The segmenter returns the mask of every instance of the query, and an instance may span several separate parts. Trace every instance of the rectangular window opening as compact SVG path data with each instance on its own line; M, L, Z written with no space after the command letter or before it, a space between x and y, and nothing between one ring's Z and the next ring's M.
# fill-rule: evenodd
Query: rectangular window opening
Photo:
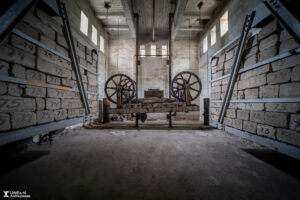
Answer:
M220 33L221 37L227 32L229 27L228 26L228 12L227 10L221 18L220 21Z
M88 20L87 16L82 12L84 11L81 11L81 15L80 28L81 32L84 33L87 37L88 35Z
M167 47L168 46L164 45L162 47L162 58L166 58L167 56Z
M215 26L211 29L210 33L211 41L211 46L215 44L216 42L216 26Z
M92 24L92 41L96 46L97 44L98 41L97 40L97 30Z
M104 38L100 35L100 52L101 50L104 54L105 41Z
M206 53L208 49L208 41L207 36L206 36L203 41L203 53Z
M145 57L145 47L146 46L142 45L140 47L140 54L141 56L139 57Z
M151 45L151 57L155 57L156 55L156 45Z

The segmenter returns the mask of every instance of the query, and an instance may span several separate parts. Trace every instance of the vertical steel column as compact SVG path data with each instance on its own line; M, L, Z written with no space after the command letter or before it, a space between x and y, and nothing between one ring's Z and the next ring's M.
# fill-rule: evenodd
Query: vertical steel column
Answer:
M204 125L209 125L209 119L210 105L210 100L209 98L205 98L203 99L204 105L204 115L203 113L204 117Z
M155 40L155 0L151 0L153 1L152 7L153 5L153 9L152 12L153 10L152 17L152 42L156 41Z
M171 13L169 15L169 61L168 62L169 66L169 100L171 100L171 91L172 93L171 86L172 70L172 23L174 15L175 14Z
M255 11L252 11L251 14L247 14L242 31L239 43L237 52L235 58L233 67L231 73L229 81L227 88L222 106L221 113L218 120L219 123L223 123L225 114L229 104L233 91L235 82L236 82L237 77L240 66L241 61L243 53L244 48L246 43L248 33L251 28L254 16L255 16Z
M84 88L80 70L74 45L71 30L70 25L68 19L66 8L65 9L65 4L60 1L62 0L57 0L58 9L63 22L64 33L69 47L70 57L71 57L72 65L74 69L76 77L77 85L80 92L80 94L83 105L84 106L86 115L88 115L90 114L90 110L88 104L86 93Z
M101 123L103 122L103 102L104 101L100 100L98 102L99 111L98 109L98 122Z
M138 67L140 63L139 62L139 55L138 57L139 53L139 16L136 12L134 15L134 16L136 19L136 57L135 55L136 59L136 100L138 104L138 76L139 78L138 74L139 72ZM138 127L139 126L138 121L138 117L140 116L139 113L136 113L136 125L134 126Z
M172 72L172 27L173 15L174 17L173 13L170 13L169 16L169 62L168 60L169 68L169 101L171 101L171 94L172 88L171 90L172 84L171 86ZM169 128L172 128L172 112L169 112Z

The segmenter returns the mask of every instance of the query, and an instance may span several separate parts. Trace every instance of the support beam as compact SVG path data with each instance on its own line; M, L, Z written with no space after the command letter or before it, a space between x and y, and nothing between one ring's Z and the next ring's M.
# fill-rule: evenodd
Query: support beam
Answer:
M246 44L246 40L250 29L251 29L254 16L255 16L255 11L250 12L252 13L246 16L244 24L239 43L237 51L236 56L234 59L234 62L229 81L226 91L222 106L220 115L218 121L219 122L223 124L224 119L226 112L227 109L229 105L233 91L235 82L236 82L239 70L242 57L244 49Z
M193 27L184 26L180 26L178 29L178 31L203 31L204 29L204 27L197 26ZM105 25L104 28L105 30L118 31L118 26L116 25ZM126 31L130 29L131 28L127 25L119 25L119 31Z
M131 35L134 39L136 36L136 28L134 22L134 16L132 4L131 0L121 0L122 5L124 10L124 12L126 19L128 25L131 33Z
M195 27L181 26L178 28L178 31L203 31L204 29L205 28L201 26L200 28L199 26Z
M199 18L199 12L184 12L184 17L195 17ZM210 15L200 15L200 19L204 20L208 20L212 18L211 17Z
M171 81L172 77L172 30L173 18L174 16L171 12L169 15L169 58L168 62L169 66L169 101L171 101L171 94L172 96L171 91L172 91L171 89L172 85ZM169 112L169 128L172 128L172 112Z
M113 31L119 31L117 30L122 31L128 31L129 30L129 26L125 25L118 25L120 26L116 25L108 25L104 26L104 29L108 31L110 30Z
M104 12L96 12L95 14L97 18L104 19L108 17L123 17L125 16L124 12L108 12L110 13Z
M82 123L84 122L84 117L78 117L80 118L76 118L65 120L54 122L49 123L41 125L29 127L21 129L4 132L1 132L0 137L0 146L28 138L38 135L48 133L52 131L58 130L66 127ZM94 119L98 117L94 115L90 117Z
M178 0L177 3L175 11L173 23L172 30L172 40L174 40L176 36L178 29L183 17L184 13L188 0Z
M138 55L140 50L139 47L139 15L137 14L135 14L136 30L136 55ZM139 58L140 57L136 56L136 100L138 103L138 80L139 76L138 75L139 71L138 66L139 68ZM140 113L135 113L136 115L136 123L135 127L138 128L139 126L138 118L139 114Z

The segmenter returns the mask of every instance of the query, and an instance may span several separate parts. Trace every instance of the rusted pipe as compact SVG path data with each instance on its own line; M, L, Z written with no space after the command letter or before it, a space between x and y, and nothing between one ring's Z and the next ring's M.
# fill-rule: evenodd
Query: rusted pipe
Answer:
M153 9L152 24L152 42L156 41L155 40L155 0L153 0Z

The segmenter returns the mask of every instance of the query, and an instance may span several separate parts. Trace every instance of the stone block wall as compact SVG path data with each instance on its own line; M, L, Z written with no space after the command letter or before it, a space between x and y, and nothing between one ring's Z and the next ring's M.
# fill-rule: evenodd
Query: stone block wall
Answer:
M72 91L63 89L66 87L78 90L74 71L70 62L58 56L47 50L37 46L12 33L1 46L0 57L0 77L19 78L16 80L23 82L0 81L0 131L8 131L52 122L85 116L85 111L82 105L79 92ZM30 37L57 51L65 56L69 57L68 45L64 36L62 27L60 22L49 16L44 12L38 9L34 9L34 11L27 14L20 24L16 28ZM90 49L74 39L79 63L96 73L97 56ZM98 84L96 75L81 68L81 73L84 85L86 91L98 93ZM97 94L88 94L88 101L90 109L93 114L97 113L98 107Z
M264 103L242 103L230 103L223 123L228 126L254 134L298 146L300 146L300 103L274 103L270 102ZM289 98L300 97L300 55L293 55L276 61L239 74L233 92L232 99L248 99ZM241 66L241 69L281 54L299 46L290 35L274 20L261 29L259 33L249 38ZM225 75L230 74L238 44L234 44L213 60L211 70L213 80ZM211 86L211 100L223 100L226 92L229 77L213 82ZM221 109L222 103L215 102L211 104L211 120L217 123Z

